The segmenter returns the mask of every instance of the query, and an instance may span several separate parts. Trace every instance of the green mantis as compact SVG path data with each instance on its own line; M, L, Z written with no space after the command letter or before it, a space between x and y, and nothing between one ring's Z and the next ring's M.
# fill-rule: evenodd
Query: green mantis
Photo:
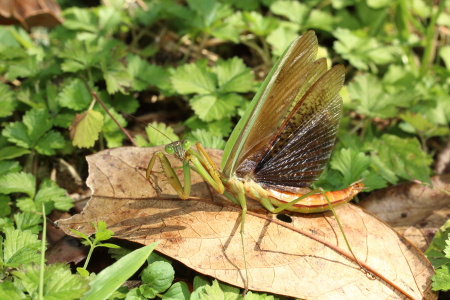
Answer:
M191 188L190 173L191 168L218 192L242 207L240 237L244 248L245 221L247 210L247 197L259 201L269 212L278 213L284 210L302 213L312 213L330 210L333 206L348 202L363 188L362 183L357 182L342 190L324 193L319 189L313 190L307 189L321 174L327 163L333 148L341 117L342 103L339 93L344 81L344 67L339 65L327 70L326 59L316 59L318 46L314 32L310 31L294 41L275 65L250 104L248 109L235 128L225 148L220 172L201 144L197 143L194 151L189 141L177 141L166 146L165 153L176 156L182 163L184 179L182 184L164 153L160 151L154 154L149 163L147 170L147 179L151 181L151 173L158 157L170 184L181 199L189 198ZM246 284L248 284L248 276L246 267ZM245 265L245 250L243 248Z

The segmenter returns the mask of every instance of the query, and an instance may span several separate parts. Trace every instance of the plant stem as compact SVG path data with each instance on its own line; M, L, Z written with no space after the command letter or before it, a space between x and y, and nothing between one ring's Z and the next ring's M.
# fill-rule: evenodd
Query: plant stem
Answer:
M40 267L39 278L38 299L43 300L44 298L43 293L44 295L44 277L45 265L46 237L46 224L45 207L43 202L42 204L43 228L41 239L42 240L41 245Z
M420 76L422 77L425 73L434 58L436 50L435 31L436 22L438 17L442 11L446 1L440 1L437 10L433 15L433 13L426 31L425 41L424 44L426 45L425 48L421 63Z
M85 264L83 266L84 269L87 270L87 267L91 257L94 249L95 249L95 245L92 243L91 243L89 252L86 259Z

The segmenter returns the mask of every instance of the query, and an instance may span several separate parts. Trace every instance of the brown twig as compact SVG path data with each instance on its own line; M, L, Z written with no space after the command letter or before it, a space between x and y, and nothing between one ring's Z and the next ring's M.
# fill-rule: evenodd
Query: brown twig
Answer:
M138 147L137 143L134 140L125 128L119 124L119 123L112 115L108 109L100 98L97 94L96 92L91 90L91 94L95 99L102 107L105 111L111 118L115 123L127 137L134 146Z

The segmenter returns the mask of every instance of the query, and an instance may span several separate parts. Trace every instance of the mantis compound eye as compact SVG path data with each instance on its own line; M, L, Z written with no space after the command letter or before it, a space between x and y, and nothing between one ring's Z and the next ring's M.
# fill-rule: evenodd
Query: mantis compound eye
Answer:
M184 150L188 150L190 147L191 146L191 142L187 140L186 140L182 142L182 146Z
M175 151L173 145L166 145L165 150L168 154L174 154Z

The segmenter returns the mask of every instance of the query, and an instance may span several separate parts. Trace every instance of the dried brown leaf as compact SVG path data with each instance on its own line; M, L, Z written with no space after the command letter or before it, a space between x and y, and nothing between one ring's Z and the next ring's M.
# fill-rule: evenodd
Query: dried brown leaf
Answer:
M436 299L436 295L431 290L431 277L433 269L422 253L383 222L360 208L352 205L344 205L336 208L353 250L365 268L376 275L374 281L359 268L351 258L336 222L330 212L305 215L289 213L293 223L284 223L261 208L257 203L249 202L250 210L246 218L245 246L250 278L250 290L262 291L310 299ZM61 228L70 235L69 227L87 234L93 234L93 229L88 222L105 221L116 237L146 244L159 241L158 251L173 258L198 271L233 285L243 287L243 257L239 232L241 209L217 194L194 173L193 179L192 196L189 200L179 200L162 173L155 174L155 181L162 191L158 194L145 178L145 169L152 154L163 147L149 148L121 148L106 150L88 157L90 173L87 183L93 192L93 196L82 213L58 222ZM221 151L209 151L214 161L219 162ZM171 164L179 166L179 162L171 158Z
M62 23L64 21L61 17L61 10L58 3L54 0L2 0L0 7L0 24L5 24L7 25L20 23L24 28L28 29L29 27L40 26L51 28Z
M407 238L416 246L423 251L427 249L434 235L437 231L448 219L450 203L450 174L433 177L431 186L427 186L417 183L405 183L376 191L361 201L360 206L375 214L382 219L395 228L395 230Z

